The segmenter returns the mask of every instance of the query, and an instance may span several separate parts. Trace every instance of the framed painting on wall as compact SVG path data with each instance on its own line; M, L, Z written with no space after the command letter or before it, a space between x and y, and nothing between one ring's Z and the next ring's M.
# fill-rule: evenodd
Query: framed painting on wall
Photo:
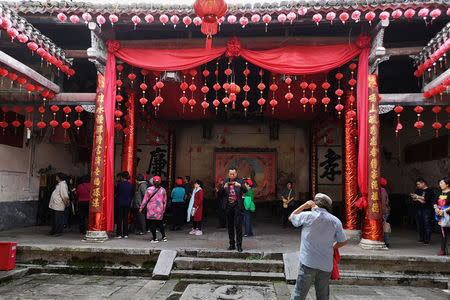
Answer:
M255 194L255 200L262 201L274 200L276 195L276 151L247 151L244 149L241 151L230 151L220 152L216 151L214 154L215 174L215 178L221 177L223 178L227 178L228 169L233 168L237 168L239 178L250 178L253 182L254 186L253 187Z

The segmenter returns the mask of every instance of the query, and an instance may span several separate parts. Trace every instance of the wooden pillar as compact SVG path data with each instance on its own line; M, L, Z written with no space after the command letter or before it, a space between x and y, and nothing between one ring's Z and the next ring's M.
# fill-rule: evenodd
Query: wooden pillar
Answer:
M359 230L358 210L355 204L357 200L358 196L357 167L357 136L358 134L356 120L356 115L352 106L355 101L350 99L353 95L349 93L346 96L346 108L344 116L345 120L344 131L344 147L343 151L344 155L343 189L344 215L344 230L358 230L357 234L359 239Z
M104 92L105 78L103 74L98 74L97 79L97 89L95 101L95 116L94 126L91 172L91 186L89 206L89 227L84 241L95 242L105 242L108 238L106 231L106 202L106 196L104 183L105 173L105 121L104 98Z
M369 105L368 120L368 200L368 204L363 223L362 230L362 238L360 244L362 248L369 249L380 249L385 248L384 239L384 235L382 223L382 219L380 191L380 164L379 155L380 151L379 136L379 129L380 125L379 118L379 100L377 76L373 74L369 76L368 86L369 90L368 105Z
M126 124L126 128L128 128L128 133L124 135L122 151L121 171L128 171L130 175L130 179L133 184L134 182L136 166L136 131L135 108L135 94L130 92L128 94L127 111Z

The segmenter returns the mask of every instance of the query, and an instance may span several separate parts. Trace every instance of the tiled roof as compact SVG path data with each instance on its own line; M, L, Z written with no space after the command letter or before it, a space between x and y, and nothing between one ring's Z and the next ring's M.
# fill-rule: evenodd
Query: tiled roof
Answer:
M18 1L4 0L3 3L11 7L24 14L52 14L60 12L76 13L89 12L95 14L100 13L131 14L158 13L194 14L193 9L193 0L160 0L154 1L144 0L118 1L97 0L89 1L38 1L32 0ZM265 1L247 0L245 4L235 4L242 1L233 0L228 2L228 14L232 13L236 14L267 13L284 13L292 11L296 12L299 8L304 7L311 11L342 10L353 10L358 9L363 11L370 10L388 8L427 7L440 7L444 6L448 7L448 2L445 0L434 0L431 2L428 0L316 0L312 1L308 0L290 1Z

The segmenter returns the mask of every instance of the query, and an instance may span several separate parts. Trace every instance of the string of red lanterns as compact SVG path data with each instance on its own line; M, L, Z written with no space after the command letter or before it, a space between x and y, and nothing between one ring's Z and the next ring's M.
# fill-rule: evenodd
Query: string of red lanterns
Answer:
M240 13L239 21L236 14L232 13L225 17L228 8L224 0L214 1L213 6L209 0L196 0L193 13L189 13L184 16L180 16L177 14L168 15L162 12L158 19L161 24L165 25L170 21L175 29L178 23L181 19L187 29L192 23L197 27L201 25L201 30L207 37L207 43L209 43L212 36L216 34L225 20L230 24L238 23L244 29L251 19L252 24L264 23L266 33L268 25L272 20L274 15L279 23L284 24L288 21L292 25L294 21L300 18L305 18L308 13L308 8L302 6L298 10L278 13L267 13L261 16L259 13L253 13L248 20L246 12ZM348 11L336 10L329 11L323 15L322 9L309 8L312 21L318 25L326 15L324 19L332 24L337 16L343 25L347 24L351 21L357 23L361 21L361 17L371 25L377 16L376 11L368 10L363 14L360 10ZM439 8L432 8L432 6L419 8L387 9L382 11L377 15L380 20L396 20L402 17L408 20L413 18L416 16L425 20L425 25L431 24L437 18L441 16L442 12ZM73 14L68 18L64 12L60 12L56 18L63 24L68 20L74 24L78 23L80 19L77 14ZM141 19L137 13L129 19L134 28L141 23ZM119 21L119 17L113 13L109 13L108 19L112 26ZM100 28L106 23L106 18L101 14L96 16L96 21ZM94 19L90 13L84 12L82 18L86 24ZM145 14L144 20L149 24L154 22L155 18L151 13ZM12 30L10 36L13 38L19 37L19 33ZM194 12L198 16L191 18ZM448 9L446 15L450 14Z
M450 85L450 77L447 77L439 84L435 87L431 89L424 92L423 95L425 98L429 98L433 96L433 97L439 94L440 95L440 99L442 102L442 97L443 93L447 91L447 90Z

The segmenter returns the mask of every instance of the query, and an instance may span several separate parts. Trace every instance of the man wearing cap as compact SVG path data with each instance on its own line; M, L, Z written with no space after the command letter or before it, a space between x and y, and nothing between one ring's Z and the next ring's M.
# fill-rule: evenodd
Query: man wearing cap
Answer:
M319 193L315 196L314 201L308 201L295 210L290 216L289 219L296 228L302 226L300 253L300 262L297 281L292 295L290 300L296 300L305 299L313 280L315 287L317 300L329 299L329 282L333 265L333 257L334 249L342 247L348 242L340 220L331 214L332 200L326 194ZM303 210L311 208L311 211L303 212Z
M243 181L237 177L238 174L236 168L230 168L228 174L228 178L224 182L223 189L225 190L226 198L226 212L228 229L229 239L229 246L228 250L233 250L237 248L238 252L242 252L242 233L243 215L244 207L243 200L243 196L247 191ZM235 237L235 231L236 233L236 240Z

